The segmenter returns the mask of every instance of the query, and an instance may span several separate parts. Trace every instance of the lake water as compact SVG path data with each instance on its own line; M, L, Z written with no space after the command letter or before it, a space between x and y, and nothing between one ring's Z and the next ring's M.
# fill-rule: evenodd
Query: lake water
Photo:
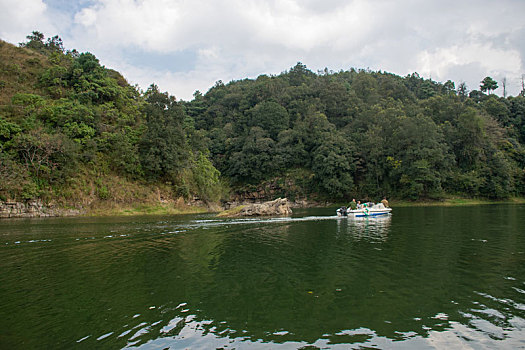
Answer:
M296 210L292 218L249 219L218 219L211 215L156 217L74 218L0 221L0 349L136 348L153 349L282 349L351 348L438 349L461 348L470 349L525 348L525 205L498 205L497 206L396 208L388 218L334 218L334 209Z

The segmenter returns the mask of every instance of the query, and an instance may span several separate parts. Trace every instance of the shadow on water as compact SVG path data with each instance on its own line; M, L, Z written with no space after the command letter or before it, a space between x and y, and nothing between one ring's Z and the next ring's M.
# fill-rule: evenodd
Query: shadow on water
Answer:
M321 348L376 347L384 348L523 347L525 322L525 238L520 228L525 227L525 208L518 206L456 208L399 208L392 216L369 218L338 218L325 211L310 210L292 218L250 219L217 219L208 215L158 218L68 219L33 221L0 222L0 297L2 304L0 348L136 347L155 348L297 348L309 346Z

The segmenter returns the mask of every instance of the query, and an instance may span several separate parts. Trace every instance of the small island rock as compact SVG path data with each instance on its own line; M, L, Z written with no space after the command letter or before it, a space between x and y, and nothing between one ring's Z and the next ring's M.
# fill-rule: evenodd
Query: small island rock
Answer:
M240 207L240 210L233 210L224 212L218 215L227 217L248 216L269 216L273 215L282 216L287 216L293 214L289 203L286 198L279 198L274 200L258 204L250 204Z

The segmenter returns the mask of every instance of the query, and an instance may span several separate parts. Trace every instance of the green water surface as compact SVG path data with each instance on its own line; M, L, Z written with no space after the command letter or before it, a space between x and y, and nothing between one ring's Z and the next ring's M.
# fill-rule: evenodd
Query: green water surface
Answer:
M525 205L497 205L497 206L398 208L388 218L334 218L334 209L297 210L292 218L243 219L219 219L210 214L164 217L64 218L63 219L0 220L0 349L142 348L147 349L270 349L362 348L427 349L471 348L476 349L525 348Z

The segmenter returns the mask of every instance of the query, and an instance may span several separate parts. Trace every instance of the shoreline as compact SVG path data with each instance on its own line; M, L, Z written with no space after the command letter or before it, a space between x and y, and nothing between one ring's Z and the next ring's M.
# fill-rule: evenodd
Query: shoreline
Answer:
M396 200L390 200L390 207L429 207L433 206L450 207L466 206L485 205L512 204L525 204L525 198L519 197L514 197L507 199L500 200L480 199L473 198L456 197L446 198L442 200L422 200L418 201Z
M47 207L39 201L17 202L0 202L0 219L25 218L68 217L98 217L121 216L157 216L219 213L227 210L218 203L212 203L208 205L183 204L174 202L137 203L124 205L112 202L102 203L91 208L73 208ZM393 208L410 207L450 207L484 205L513 204L525 204L525 198L515 197L503 200L474 199L472 198L453 197L440 200L428 200L412 201L391 199L389 206ZM323 208L337 207L341 205L330 203L322 203L318 201L304 201L299 202L293 202L292 208L311 208L316 207ZM239 203L240 206L247 203ZM8 212L6 208L12 208Z

